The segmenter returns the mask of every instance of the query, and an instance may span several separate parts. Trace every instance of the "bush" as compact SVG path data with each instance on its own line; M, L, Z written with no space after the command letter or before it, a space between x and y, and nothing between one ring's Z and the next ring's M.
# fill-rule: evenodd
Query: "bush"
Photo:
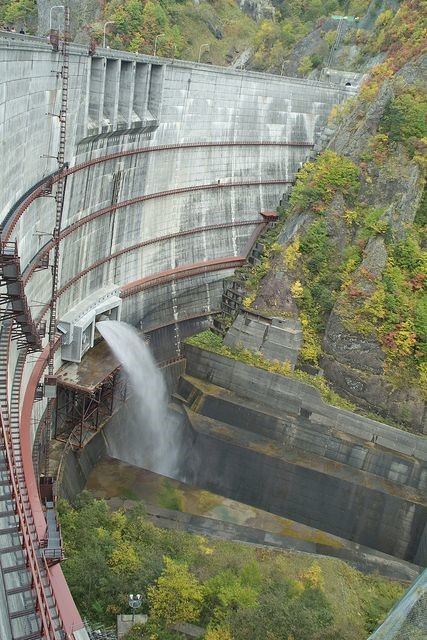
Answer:
M148 597L150 605L150 616L167 627L179 622L196 622L199 618L204 595L204 591L200 583L190 572L187 564L177 562L165 556L164 561L165 568L154 585L148 588Z
M352 161L329 150L322 153L315 162L307 162L298 173L296 183L291 193L290 204L294 210L299 211L310 209L316 213L322 213L338 192L342 193L349 203L353 202L359 186L359 169Z
M413 89L405 92L390 101L386 108L380 125L380 129L388 134L390 140L394 142L403 142L407 143L413 138L423 138L427 136L427 101L425 93Z
M59 512L67 558L62 567L80 612L94 625L111 625L117 614L128 611L128 594L137 591L144 597L140 612L153 614L142 629L136 625L129 634L129 640L139 640L141 633L153 640L178 640L181 636L164 625L175 620L194 619L200 615L201 624L207 628L207 638L214 640L244 640L268 640L267 631L271 631L270 638L288 638L284 631L294 635L295 640L316 639L364 640L364 610L371 625L383 616L400 593L400 584L391 588L388 581L370 576L363 576L338 560L321 558L315 563L308 557L212 539L208 542L200 536L157 528L146 519L140 506L127 511L110 512L104 500L95 500L86 491L73 509L65 500L59 500ZM139 566L136 570L127 571L127 552L121 559L124 571L115 572L109 562L113 551L124 543L129 546L138 558ZM345 630L342 635L334 635L334 618ZM351 601L350 611L342 610L343 595L346 602ZM339 581L339 598L336 589L337 577ZM238 628L247 621L248 627Z

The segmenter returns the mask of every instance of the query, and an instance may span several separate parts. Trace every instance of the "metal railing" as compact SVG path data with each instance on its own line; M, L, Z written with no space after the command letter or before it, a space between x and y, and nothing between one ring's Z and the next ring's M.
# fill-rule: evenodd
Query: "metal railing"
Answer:
M0 412L0 432L4 447L5 457L9 471L11 493L15 504L15 511L19 525L19 529L22 537L22 548L26 556L26 563L31 575L35 597L36 611L40 620L40 637L47 640L63 640L64 635L58 626L59 622L54 621L49 601L56 607L55 597L49 583L49 572L45 558L39 547L31 515L28 511L29 507L28 496L22 490L19 479L24 477L21 458L14 453L13 449L11 432L3 417L4 413Z
M187 143L146 147L118 152L85 161L71 167L67 165L63 171L57 170L46 178L38 182L22 196L13 206L6 215L0 227L3 241L9 240L14 228L25 211L36 198L45 196L46 192L50 192L53 185L61 179L72 175L90 167L120 158L147 153L167 151L179 149L188 149L210 147L266 146L314 148L314 144L310 142L287 142L244 141L218 142L214 141L199 143ZM223 187L230 183L215 183L211 186ZM288 184L293 181L283 181Z

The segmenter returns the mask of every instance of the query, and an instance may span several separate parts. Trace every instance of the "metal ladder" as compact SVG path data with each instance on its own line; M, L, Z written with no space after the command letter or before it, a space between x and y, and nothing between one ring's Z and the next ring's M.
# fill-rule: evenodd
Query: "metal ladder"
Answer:
M60 238L66 182L66 176L62 174L65 167L65 157L69 77L69 46L70 14L69 7L65 5L64 12L64 31L61 51L62 57L61 75L62 85L60 114L59 112L60 132L58 154L57 158L60 176L56 184L56 192L55 196L56 208L55 226L53 231L54 251L52 269L52 282L48 333L49 339L49 350L48 375L52 376L54 372L54 360L57 314L57 296L59 273L60 251ZM50 433L53 410L53 402L49 401L46 408L45 420L46 432L46 452L44 470L45 479L49 477L49 449Z

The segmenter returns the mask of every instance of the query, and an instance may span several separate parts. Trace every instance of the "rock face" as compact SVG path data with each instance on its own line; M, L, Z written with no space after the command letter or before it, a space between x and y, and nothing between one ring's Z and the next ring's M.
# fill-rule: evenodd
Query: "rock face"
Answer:
M326 376L340 392L358 405L398 422L410 425L412 429L421 433L427 433L427 426L425 404L420 392L415 388L410 387L397 389L380 374L370 373L369 368L370 363L374 362L373 354L379 346L366 340L354 333L354 336L344 335L345 343L349 344L352 338L354 340L353 344L358 353L355 358L354 367L343 362L344 358L339 353L336 359L329 354L325 355L322 359L322 365ZM344 349L346 360L352 360L348 351ZM365 354L366 360L362 362Z
M427 417L425 403L420 389L406 385L395 388L386 376L384 370L385 354L375 335L367 335L357 331L357 324L352 331L346 319L351 315L351 301L345 309L339 298L333 308L326 326L323 343L324 354L321 363L326 376L338 390L354 402L393 420L410 425L416 431L427 433ZM384 210L380 218L388 223L393 242L403 241L412 225L423 193L423 183L419 167L415 161L411 160L402 148L397 148L393 154L380 162L370 162L362 181L359 200L363 205ZM364 116L359 106L336 133L330 145L339 153L360 162L378 128L386 106L394 94L392 84L386 81ZM372 235L363 250L363 259L352 279L363 294L369 295L374 292L376 282L381 278L389 255L382 235ZM423 65L422 60L402 68L400 75L408 82L419 81Z
M303 77L303 74L298 71L303 58L312 54L317 53L323 57L327 57L328 48L327 44L322 38L322 28L317 28L299 41L293 48L288 60L286 60L283 66L283 74L290 76L298 76Z
M356 332L352 333L343 326L339 313L334 310L331 314L327 324L324 340L324 350L338 362L353 369L360 369L367 372L380 375L383 373L384 355L377 342L374 336L370 337Z
M279 312L296 318L298 315L298 308L292 296L291 291L292 279L286 269L281 256L277 256L271 260L271 268L263 279L262 286L257 293L253 306L254 310L267 310L273 315ZM313 221L314 217L308 213L303 213L287 220L278 238L278 243L284 248L292 242L297 234L308 228Z
M89 34L90 25L97 21L101 21L102 11L102 4L97 0L69 0L71 27L71 35L74 42L87 44L90 41ZM58 5L56 0L37 0L38 16L38 35L47 35L50 25L50 11L53 6ZM57 9L52 12L52 27L57 28L63 25L63 15L62 10Z
M318 363L336 390L357 405L411 428L417 432L427 433L427 416L424 396L414 374L412 383L408 363L403 374L399 371L399 361L387 349L385 340L388 336L383 320L390 311L381 296L391 295L385 284L393 266L395 245L406 239L412 230L423 192L423 177L420 165L411 155L403 144L388 144L381 127L385 110L401 89L401 78L406 84L419 83L423 75L424 57L401 68L398 80L384 82L375 99L368 103L357 101L353 110L335 130L329 128L323 141L332 151L352 161L359 169L359 184L357 196L350 205L345 191L337 190L330 204L321 210L292 208L277 241L283 251L270 256L270 269L263 279L253 304L254 309L267 313L279 313L297 318L300 304L292 293L296 282L312 295L330 293L330 308L323 297L321 338L322 355ZM329 281L323 289L315 288L316 270L308 271L309 253L299 254L292 266L287 260L287 249L298 239L303 244L305 235L315 222L326 228L326 238L323 259L328 261ZM349 255L356 255L354 266L346 273L345 268ZM399 319L390 325L398 330ZM305 328L310 320L301 316ZM376 310L386 315L375 316ZM302 357L307 358L303 348ZM368 220L373 215L374 223ZM411 287L409 279L406 286Z
M265 18L270 20L274 15L275 11L272 2L269 0L238 0L238 4L243 11L255 20L258 21Z

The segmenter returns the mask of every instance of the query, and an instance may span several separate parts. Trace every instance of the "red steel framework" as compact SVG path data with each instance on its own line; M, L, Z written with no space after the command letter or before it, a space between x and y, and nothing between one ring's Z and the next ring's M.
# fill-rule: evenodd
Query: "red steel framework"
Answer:
M25 283L21 274L20 259L18 253L16 240L15 242L0 242L0 323L9 320L13 320L12 337L18 339L18 348L28 348L32 351L41 349L41 335L32 318L30 309L27 302L24 287Z
M126 383L120 375L120 367L117 367L93 389L87 389L75 384L57 379L58 394L55 406L55 438L66 443L73 449L82 449L90 437L102 427L106 419L111 417L119 399L123 401L126 396Z
M60 74L61 80L61 103L59 115L59 143L57 159L58 165L58 171L56 183L55 203L56 207L55 224L53 232L54 249L53 254L53 262L51 267L52 275L49 321L48 327L49 347L48 375L53 377L54 369L54 357L57 317L57 295L60 255L60 236L64 204L66 181L67 177L64 173L65 161L65 153L67 121L69 67L69 53L68 49L70 33L70 13L69 6L64 6L64 30L61 46L62 62ZM44 422L46 433L45 441L46 451L45 458L44 479L45 487L50 487L49 460L50 432L55 399L49 399L46 408Z
M243 256L233 257L220 258L204 262L195 263L190 265L186 265L154 274L131 282L121 287L120 298L126 298L148 289L161 285L167 284L175 280L180 280L217 271L229 269L234 269L242 265L246 258ZM36 324L40 324L43 318L49 310L50 302L48 302L41 310L37 318ZM57 292L57 300L76 280L75 276L61 288ZM77 274L80 278L82 274ZM87 273L90 269L84 271Z
M238 257L234 257L214 259L209 261L186 265L158 273L153 276L148 276L123 286L121 289L121 297L126 298L147 289L162 285L174 281L227 269L234 269L242 265L246 259L243 255Z
M21 542L20 546L24 557L24 562L8 567L8 572L16 572L28 570L30 582L27 589L34 593L34 607L18 614L30 615L32 611L36 614L39 625L38 631L25 636L20 636L22 640L30 639L55 640L69 636L61 632L62 626L58 613L57 605L50 578L50 568L43 551L47 534L46 523L37 529L32 509L32 495L26 481L27 471L21 443L19 413L20 391L26 352L22 351L19 356L13 380L10 413L8 408L7 385L3 385L0 394L0 442L6 465L8 480ZM0 341L0 350L1 364L7 368L11 334L11 322L7 321L3 324ZM12 613L10 617L14 618L16 614Z
M18 473L23 474L22 461L17 460L13 453L11 445L11 435L5 423L2 413L0 411L0 419L1 439L10 472L10 486L15 506L15 511L19 524L19 528L22 538L22 548L26 557L26 562L23 568L28 568L31 573L31 586L34 590L36 599L35 611L40 619L40 638L51 640L58 640L57 630L58 626L54 621L48 601L54 597L52 589L46 587L46 579L49 574L49 569L44 555L37 552L37 539L35 539L34 524L28 517L25 507L28 502L28 493L23 494L19 486L17 477Z
M22 468L25 480L25 485L28 495L28 500L38 541L46 539L46 521L43 508L39 496L39 484L35 474L32 457L32 431L31 427L32 411L37 387L48 364L50 353L49 345L47 345L40 354L33 368L29 379L26 385L21 409L19 425L19 438L22 460ZM48 576L56 600L56 604L66 637L71 639L73 631L85 628L76 607L59 564L49 567ZM60 338L56 337L54 347L55 351L60 345ZM50 640L52 636L44 636Z
M7 306L2 318L1 355L5 381L1 391L0 420L0 437L6 468L2 473L7 473L20 541L19 547L24 555L24 560L20 566L11 566L8 571L29 571L30 582L27 586L34 604L22 611L9 613L10 620L18 617L35 615L38 628L20 637L20 640L62 640L70 637L73 631L83 628L83 624L73 602L64 578L56 563L60 558L49 545L49 533L38 496L38 489L28 476L34 475L31 456L28 461L28 445L23 436L20 408L20 394L24 367L28 349L41 349L41 340L31 316L24 289L16 243L9 243L2 238L1 249L2 283L7 285ZM69 26L69 9L67 5L64 9L64 35L62 45L62 65L61 69L62 85L60 119L60 138L58 158L61 173L64 166L66 114L68 83L68 56L67 45ZM10 339L17 332L20 338L20 346L24 348L19 355L15 368L11 392L10 413L8 406L7 374ZM55 337L55 314L56 294L51 299L50 340L41 373L46 365L53 366L53 354L58 344ZM56 207L56 221L53 237L58 239L63 206L65 176L59 175L57 180ZM59 259L59 247L55 251L53 273L53 289L56 293L56 287ZM63 607L57 607L56 595L63 598ZM26 437L31 440L31 428L27 423ZM44 182L42 196L49 190ZM60 534L55 524L55 536ZM32 394L32 405L35 395L35 387ZM64 615L64 606L69 611ZM14 328L11 319L16 323Z
M60 239L70 234L76 229L99 217L125 207L131 206L138 203L181 194L207 190L224 189L247 186L248 187L282 184L284 185L293 184L292 180L271 179L269 180L249 180L221 183L211 183L178 188L134 197L134 198L119 202L113 204L96 211L76 221L64 230L64 234ZM12 231L9 226L4 229L2 237L4 241L10 238ZM54 246L52 240L49 247Z
M37 386L52 355L52 349L50 343L41 354L31 374L25 393L19 425L19 441L22 465L25 481L24 485L28 494L28 504L34 519L34 525L40 541L46 538L46 523L41 505L38 496L38 485L32 463L32 448L30 423L32 410ZM121 297L128 297L148 288L165 284L175 280L179 280L224 269L234 269L245 261L245 256L218 259L184 266L162 272L128 284L122 290ZM62 572L56 571L56 567L50 567L50 577L52 584L52 593L63 594L63 602L67 604L67 608L63 610L58 600L62 620L67 629L72 629L75 622L80 629L82 624L71 598ZM271 218L267 217L263 223L258 224L247 245L247 251L251 247L260 231L268 222ZM50 303L42 309L38 320L39 324L50 307ZM55 294L57 299L70 284L69 282ZM55 336L53 350L57 349L60 343L60 338ZM46 595L41 594L41 602L47 603ZM45 635L46 639L51 640L56 635Z
M129 246L115 252L104 258L100 259L76 275L67 284L71 285L91 270L122 255L136 251L147 246L177 238L215 230L248 226L254 226L259 224L259 220L244 220L239 222L221 223L208 225L161 236ZM27 284L34 272L39 269L39 265L43 260L46 255L48 255L54 244L51 240L36 254L24 273L23 278L24 284ZM70 234L77 228L74 224L61 231L59 240L61 241ZM89 222L88 218L92 216L87 216L79 221L81 226Z
M143 326L143 332L145 335L151 333L178 323L178 324L194 320L205 318L219 314L222 311L219 309L212 310L191 314L184 316L178 318L178 320L171 320L153 325L148 325L147 327ZM182 358L182 356L177 356L178 358Z

